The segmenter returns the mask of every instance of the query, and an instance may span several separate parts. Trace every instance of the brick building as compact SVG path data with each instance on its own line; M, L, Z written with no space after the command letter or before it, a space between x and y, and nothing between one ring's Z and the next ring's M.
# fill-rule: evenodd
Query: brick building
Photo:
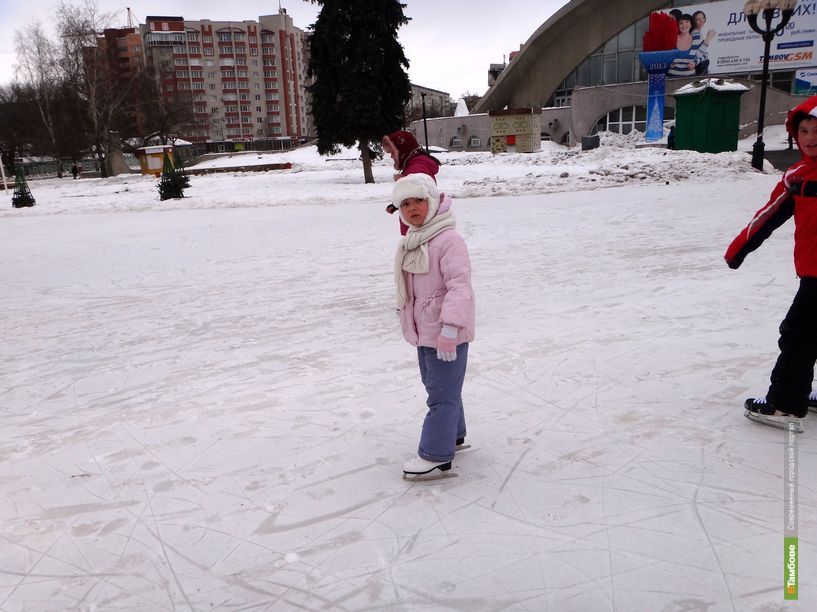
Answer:
M180 16L149 16L140 27L146 61L155 71L164 100L170 104L188 106L192 112L178 136L210 150L229 150L246 146L258 149L286 148L308 134L309 128L304 85L306 74L304 32L295 26L284 8L276 15L260 16L257 21L189 21Z

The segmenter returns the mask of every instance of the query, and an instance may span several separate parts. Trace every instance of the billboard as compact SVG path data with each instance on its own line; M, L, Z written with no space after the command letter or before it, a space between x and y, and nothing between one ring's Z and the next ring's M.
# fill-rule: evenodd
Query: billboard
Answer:
M676 10L691 19L690 35L682 42L683 30L679 34L679 49L689 50L689 76L709 74L760 72L763 64L764 44L760 36L752 30L743 12L745 0L724 0L724 1L677 7L671 12L678 18ZM769 57L769 70L791 70L816 66L817 62L817 50L814 45L817 38L817 0L800 0L784 32L772 40ZM772 22L772 27L780 23L779 15ZM761 15L758 20L760 27L766 26Z
M796 95L813 95L817 94L817 68L812 68L806 69L797 70L795 76L795 90L793 93Z

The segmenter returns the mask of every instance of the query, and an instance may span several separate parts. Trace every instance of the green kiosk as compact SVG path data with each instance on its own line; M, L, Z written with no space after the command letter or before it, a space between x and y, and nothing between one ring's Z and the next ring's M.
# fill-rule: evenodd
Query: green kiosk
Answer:
M675 125L675 148L713 153L737 150L740 109L740 98L749 88L739 83L718 78L708 78L692 82L672 93L676 100Z

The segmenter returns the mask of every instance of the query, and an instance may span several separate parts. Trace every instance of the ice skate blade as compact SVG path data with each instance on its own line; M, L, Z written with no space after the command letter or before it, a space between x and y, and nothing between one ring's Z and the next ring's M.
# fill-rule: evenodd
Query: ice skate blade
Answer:
M765 425L788 431L789 429L789 422L792 422L792 430L796 433L803 433L804 431L802 419L793 419L791 420L784 417L777 417L765 415L746 410L744 414L748 419L763 425Z
M421 474L412 474L404 472L402 478L408 482L428 482L437 480L441 480L458 477L458 473L449 471L443 472L437 470Z
M472 448L472 444L461 444L463 445L456 446L455 449L455 453Z

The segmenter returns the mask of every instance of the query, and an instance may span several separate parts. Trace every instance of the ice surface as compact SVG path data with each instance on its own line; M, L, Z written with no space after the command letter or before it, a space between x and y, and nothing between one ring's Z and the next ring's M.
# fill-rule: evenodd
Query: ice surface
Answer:
M439 186L455 196L454 209L471 254L479 315L464 393L472 448L455 458L456 478L418 485L402 481L399 466L414 453L425 408L414 349L403 342L393 304L391 261L398 237L397 219L385 213L392 170L384 160L374 170L379 183L365 186L358 161L328 162L298 151L293 171L194 176L186 199L159 203L155 179L131 176L102 180L31 181L37 207L15 211L0 193L0 311L3 428L0 437L0 610L377 610L730 611L813 610L817 604L816 424L809 418L799 444L800 602L783 602L783 434L742 417L742 400L764 390L776 353L777 327L795 292L790 223L734 272L721 259L727 243L764 202L779 173L754 173L745 154L711 155L609 146L587 152L553 148L536 155L449 154L443 157Z

